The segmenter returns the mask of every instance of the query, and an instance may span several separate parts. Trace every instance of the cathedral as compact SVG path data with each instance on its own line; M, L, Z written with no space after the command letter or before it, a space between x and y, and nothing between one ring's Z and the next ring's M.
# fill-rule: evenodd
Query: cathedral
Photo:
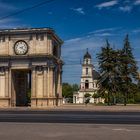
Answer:
M97 82L100 76L98 72L95 69L92 63L92 59L90 53L89 55L88 49L87 51L83 58L82 68L82 72L80 84L80 88L78 92L73 94L73 103L80 104L85 103L86 97L85 99L86 94L89 94L90 95L89 99L89 103L97 103L102 102L103 104L104 100L101 98L93 98L93 95L96 94L99 89L98 83Z

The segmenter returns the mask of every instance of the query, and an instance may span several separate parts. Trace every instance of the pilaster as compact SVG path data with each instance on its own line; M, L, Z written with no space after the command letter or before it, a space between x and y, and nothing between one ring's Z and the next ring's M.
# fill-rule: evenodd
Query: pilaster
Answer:
M44 79L43 78L44 82L43 86L44 85L43 97L47 97L48 95L47 96L48 92L47 90L48 80L48 76L47 71L48 73L48 68L46 67L44 67L44 77L43 75Z
M7 67L5 70L5 97L9 97L9 69Z
M50 67L49 70L49 85L50 89L49 90L50 92L49 93L50 97L53 97L53 77L54 79L53 74L53 67Z
M31 88L31 95L32 97L36 97L36 72L35 67L32 67L32 76L31 80L32 78L32 82L31 85L32 83Z

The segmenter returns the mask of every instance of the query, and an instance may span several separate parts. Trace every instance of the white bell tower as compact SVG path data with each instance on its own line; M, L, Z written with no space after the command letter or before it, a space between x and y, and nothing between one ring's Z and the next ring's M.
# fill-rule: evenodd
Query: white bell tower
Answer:
M87 51L85 55L84 55L82 67L82 73L80 86L80 90L89 90L93 88L93 67L91 55L89 53L87 48Z

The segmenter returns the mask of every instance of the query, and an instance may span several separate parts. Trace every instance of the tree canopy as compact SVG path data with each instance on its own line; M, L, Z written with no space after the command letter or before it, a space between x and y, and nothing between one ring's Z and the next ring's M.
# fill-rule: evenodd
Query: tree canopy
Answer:
M100 88L99 93L103 94L107 94L108 99L107 100L109 106L112 100L114 104L116 102L116 98L118 93L120 94L121 92L121 97L123 97L124 101L124 105L126 105L128 100L127 100L129 96L132 92L132 86L134 89L134 81L137 81L138 75L136 62L133 55L131 46L129 40L128 35L126 35L126 39L125 37L123 48L119 50L116 50L111 47L107 39L105 46L101 48L101 52L97 55L97 57L99 61L99 66L100 76L101 74L99 81Z

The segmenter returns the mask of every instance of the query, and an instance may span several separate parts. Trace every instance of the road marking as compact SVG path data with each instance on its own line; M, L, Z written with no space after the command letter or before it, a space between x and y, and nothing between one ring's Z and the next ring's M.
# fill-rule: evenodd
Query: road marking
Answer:
M136 130L132 130L124 128L116 128L111 130L118 131L124 131L128 132L133 131L138 131Z

